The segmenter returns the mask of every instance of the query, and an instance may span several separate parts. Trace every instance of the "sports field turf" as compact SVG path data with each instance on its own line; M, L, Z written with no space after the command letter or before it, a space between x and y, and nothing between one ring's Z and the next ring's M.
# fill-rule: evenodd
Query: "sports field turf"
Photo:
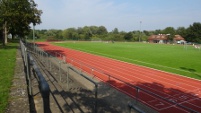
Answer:
M200 79L201 79L201 50L197 49L196 49L191 45L184 46L182 45L160 44L139 43L123 42L117 42L113 43L109 42L67 42L63 43L53 43L56 45L79 50L94 54L100 55L119 60L131 63L145 66L165 71L175 73L193 78Z

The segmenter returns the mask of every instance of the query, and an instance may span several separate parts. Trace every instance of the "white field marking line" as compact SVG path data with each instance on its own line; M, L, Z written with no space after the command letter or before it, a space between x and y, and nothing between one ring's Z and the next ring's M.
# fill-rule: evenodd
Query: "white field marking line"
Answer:
M127 82L131 81L129 82L133 82L131 80L126 78L122 76L120 76L120 77L125 79L129 81ZM150 89L152 89L150 87L143 85L144 86ZM86 63L80 60L78 61L81 62L85 64ZM96 76L98 78L102 80L100 81L103 81L100 77ZM160 99L161 100L160 98L156 98L155 96L151 96L154 97L156 99ZM119 82L124 83L124 82L117 80ZM115 80L117 79L114 78L110 78ZM143 91L146 95L147 94L149 93L147 93ZM101 68L104 72L105 70ZM103 73L106 77L108 75L106 75ZM115 86L111 84L114 88ZM132 88L134 87L128 86ZM127 86L129 85L124 84ZM156 89L155 91L157 92ZM142 78L141 80L143 80ZM77 58L77 60L78 60L78 59ZM117 88L117 87L116 86L116 88ZM119 89L119 88L118 87L118 89ZM149 95L150 95L151 94L149 94ZM165 102L166 102L166 101L165 100Z
M196 107L201 108L201 107L198 107L198 106L191 103L189 103L189 101L197 99L200 99L198 98L194 98L196 99L192 99L178 103L176 103L181 105L183 103L188 103ZM177 108L181 108L175 105L172 105L168 107L169 108L175 106ZM161 110L165 109L167 108L162 108ZM184 107L188 107L188 108L190 107L186 106ZM183 108L182 110L184 110ZM185 109L185 111L186 111L186 110Z
M126 63L131 64L133 63L131 63L125 62L120 60L114 59L113 58L120 58L125 59L132 61L140 62L145 64L149 64L150 65L163 67L171 69L185 72L190 73L191 73L191 72L183 70L170 67L157 64L154 64L141 61L137 60L135 60L123 57L119 57L111 55L100 53L88 50L79 48L76 49L78 49L82 52L89 54L89 53L83 51L88 51L92 53L95 53L99 55L105 55L101 57L107 56L109 56L104 58L107 58L115 60ZM140 65L140 66L148 68L159 71L167 73L171 73L172 72L167 72L160 70L148 67ZM201 80L196 79L185 76L184 76L177 74L176 75L184 77L198 81L201 81ZM112 58L110 58L108 57L114 57ZM199 74L201 73L197 73L195 74ZM137 65L136 63L135 65ZM175 74L174 72L173 74Z
M175 86L182 88L180 89L185 89L186 91L186 89L180 86L177 86L177 85L165 82L165 83ZM92 65L97 65L95 63L90 60L86 59L85 60L87 62L91 62L92 64L90 65L94 64ZM115 69L111 68L110 69L115 71L116 72L123 73L121 71L113 70ZM146 76L144 77L148 78L147 77L154 80L158 81L159 80ZM131 76L133 78L138 78L139 79L141 77ZM119 75L117 75L121 77L123 76ZM102 70L107 71L105 70L101 68ZM144 81L146 80L140 79ZM163 93L167 95L169 94ZM81 60L83 61L84 59ZM86 64L88 63L83 63ZM129 74L128 76L130 76ZM124 76L123 78L125 78ZM168 90L170 90L169 88ZM188 89L187 91L189 91ZM177 91L176 93L178 93ZM74 56L74 58L75 58L75 57ZM100 67L99 66L99 68L100 68ZM109 67L108 66L108 68L109 68ZM121 69L122 69L122 68L121 67ZM144 76L144 75L143 74L143 76ZM158 84L158 86L159 86L159 85ZM161 87L161 86L160 85L160 87ZM193 87L194 87L194 86L193 85ZM197 88L197 87L196 86L196 88ZM151 88L150 87L150 89L151 89ZM157 90L157 92L158 92L158 91ZM175 92L175 91L174 90L174 92Z
M150 75L154 75L152 76L148 76L144 74L148 74L146 73L147 72L151 72L152 71L147 71L146 70L146 69L141 69L144 70L145 70L145 72L143 72L136 69L131 68L130 70L125 70L127 69L122 68L115 65L114 64L114 68L116 66L116 68L127 71L127 72L132 73L131 69L132 70L136 71L142 74L142 76L150 78L154 80L157 80L155 79L156 77L152 77L157 75L153 74ZM169 79L165 78L167 77L157 76L158 77L166 80L173 81L174 83L174 80ZM183 84L189 86L197 88L198 87L196 87L193 85L185 84L180 82L179 84ZM178 85L172 84L173 85L178 87ZM128 76L132 76L133 77L132 75L128 75ZM105 61L100 62L102 63ZM127 68L127 67L126 66L126 68ZM129 68L129 67L128 66L128 68ZM111 67L111 69L112 69L112 68Z
M151 94L151 96L152 96L152 95Z
M187 113L188 113L190 112L186 110L179 107L175 105L170 106L165 108L160 109L160 111L167 109L170 109L174 107L177 109L179 109Z
M137 60L135 60L123 57L119 57L111 55L100 53L89 50L78 48L78 49L83 51L87 51L101 55L107 56L110 57L122 58L125 59L138 62L151 65L156 66L164 67L167 68L175 70L177 70L185 72L191 73L191 72L183 70L170 67L157 64L154 64L141 61Z
M143 91L145 94L150 96L159 102L162 102L168 105L165 106L169 105L167 106L172 106L172 104L171 104L166 101L156 97L147 93ZM141 99L139 99L151 107L157 110L165 109L166 108L170 108L168 107L158 108L148 103L151 103L149 102L144 101ZM120 89L112 84L109 83L110 85L116 89L117 89L122 92L126 94L132 96L130 97L136 98L136 97L125 91ZM104 81L102 79L97 76L95 77L97 78L102 81ZM126 85L126 86L130 87L135 90L136 90L136 89L130 86ZM120 80L119 82L121 82ZM145 87L147 87L146 85Z
M151 64L152 65L164 67L172 69L186 72L191 73L191 72L183 70L170 67L161 65L148 63L137 60L135 60L123 57L118 57L111 55L109 55L105 54L92 51L84 49L78 48L79 50L72 49L59 46L57 46L55 47L59 47L63 49L67 49L75 51L82 52L87 54L91 54L83 51L86 51L88 51L94 53L102 55L105 55L101 57L108 56L114 57L118 58L121 58L133 61L135 61L147 64ZM171 72L167 72L152 68L144 66L141 67L144 67L159 71L166 73L170 73ZM201 80L196 79L184 76L177 74L176 75L183 77L184 77L198 81L201 81ZM115 60L129 64L132 64L127 62L126 62L115 59L112 60ZM171 77L178 79L185 81L185 80L178 78L174 76ZM51 46L56 46L54 45L50 44ZM110 59L111 59L113 58L108 58ZM81 50L82 50L82 51L78 51ZM105 57L107 58L109 57ZM197 74L199 74L198 72Z
M177 75L177 74L169 73L169 72L163 72L163 71L157 70L157 71L163 72L164 74L167 73L167 74L173 74L171 77L170 75L167 75L170 76L171 78L175 78L182 81L187 81L188 82L187 80L183 80L184 79L178 78L177 76L173 76L173 75ZM195 79L192 80L196 80L196 81L192 81L193 83L198 84L196 81L200 81ZM126 63L130 65L134 65L134 64L130 64L131 63L123 62L123 63ZM91 55L89 53L86 53L86 54ZM115 59L112 59L113 61L115 61ZM154 70L156 70L156 69L150 68ZM145 67L145 66L142 66L142 67ZM85 52L83 52L84 54ZM97 56L96 54L95 56ZM117 60L118 62L119 60ZM184 76L182 76L183 78ZM194 85L193 87L195 87ZM122 62L122 61L119 61ZM188 78L188 77L185 77ZM186 84L189 85L189 84ZM100 57L100 56L99 56ZM110 59L110 58L109 58ZM129 68L129 67L128 67ZM139 67L140 68L140 67ZM146 68L147 68L147 67ZM133 70L133 69L132 70ZM145 69L144 70L145 70ZM161 77L162 78L162 77ZM164 77L165 78L165 77ZM191 78L192 79L192 78ZM191 85L192 86L192 85Z
M190 102L191 101L196 100L200 100L200 98L195 98L193 99L188 100L186 101L178 103L180 104L187 103L192 105L193 106L200 108L201 108L201 106L198 106Z
M171 98L175 99L175 97L173 96L169 96L171 95L161 92L166 95L168 96L164 98ZM144 85L142 85L148 88L148 89L152 89L151 88ZM185 95L182 93L177 94L179 95ZM178 92L173 91L176 93L178 93ZM157 92L159 91L153 90ZM126 79L128 80L127 77ZM84 64L86 64L85 62ZM104 70L103 68L102 70ZM122 77L121 75L120 77ZM123 78L125 78L124 76ZM82 61L83 63L83 60ZM87 61L88 61L88 60L87 59ZM138 77L138 79L139 79L139 78ZM141 78L141 80L142 80L142 79ZM177 100L177 99L176 98L176 100Z
M201 98L192 98L194 99L187 100L180 102L179 102L176 104L182 105L183 103L187 103L191 105L196 107L201 108L201 107L198 106L192 103L190 103L190 101L199 99ZM175 104L170 106L169 107L169 108L175 106L177 108L179 107L175 105ZM190 107L183 105L184 106L190 108ZM161 110L165 109L167 108L163 108ZM182 110L183 110L183 109L182 108Z
M187 85L195 87L195 86L187 84ZM187 80L180 79L180 80L185 81ZM84 52L80 52L83 54L84 54ZM92 55L90 54L86 53L88 54L86 55ZM176 77L170 76L174 78ZM164 76L165 80L166 78ZM167 79L167 80L171 80L169 79ZM186 85L185 83L184 85ZM168 72L168 74L169 74L169 73ZM162 77L161 76L161 78L162 78ZM178 77L177 78L178 80ZM182 84L183 84L183 83L182 82ZM188 89L188 91L189 91L189 90Z
M178 99L174 99L177 97L174 97L168 94L161 92L166 95L168 96L164 98L171 98L176 100ZM125 79L129 81L131 82L133 81L130 81L131 80L124 77L120 76L120 77ZM142 84L143 86L149 88L147 89L151 89L151 88ZM154 96L154 98L160 99L161 101L161 99ZM153 91L158 92L158 91L152 89ZM82 61L84 60L80 61L81 62L85 63ZM101 68L103 71L105 70ZM149 93L143 92L147 94ZM183 93L179 93L182 94L183 96ZM115 80L116 80L116 79L112 78ZM143 80L142 78L141 80ZM120 80L119 82L121 82ZM106 76L107 76L107 75L106 74ZM99 77L98 76L98 78L99 78ZM136 76L136 78L137 78L137 77ZM138 79L139 79L139 78L138 77ZM118 81L119 80L117 80L117 81ZM122 83L123 83L123 82L122 81ZM114 85L114 87L115 87L115 86ZM176 91L176 93L177 93L177 92ZM128 93L127 92L127 94L128 94ZM178 95L179 95L179 94L178 93ZM152 95L152 97L153 97L153 96ZM167 102L168 102L168 101L167 100Z
M173 95L173 97L178 98L178 99L175 99L181 101L181 102L177 102L177 104L182 104L182 103L186 103L192 100L201 99L199 97L195 97L195 96L181 95L181 96L179 96L180 94ZM183 99L182 97L187 97ZM168 97L165 98L168 99ZM188 98L191 98L191 99L188 99ZM178 95L179 97L177 97ZM188 100L187 100L188 99Z
M174 94L173 99L175 99L177 97L174 97L175 96L177 95L175 95ZM165 98L168 98L172 97L172 96L168 97ZM178 95L180 95L179 93ZM182 93L182 95L183 95L183 94ZM178 99L176 99L176 100L177 100Z
M167 105L165 106L172 106L172 104L168 103L168 102L163 100L159 98L156 98L156 97L145 92L144 91L145 94L153 98L155 98L153 99L159 102L163 102L163 103ZM159 111L160 111L161 108L158 108L154 106L151 104L150 104L143 100L139 98L137 99L149 106ZM128 93L118 88L111 84L110 85L116 89L117 89L122 92L126 94L131 96L132 97L136 99L136 97L132 95L131 95ZM165 108L167 107L162 107ZM131 86L131 88L132 88L132 87Z
M159 77L162 78L164 77ZM153 79L152 77L151 79ZM166 79L165 77L164 79ZM168 78L167 80L169 80ZM150 78L150 77L149 76L149 78ZM192 85L191 84L191 86L192 86Z

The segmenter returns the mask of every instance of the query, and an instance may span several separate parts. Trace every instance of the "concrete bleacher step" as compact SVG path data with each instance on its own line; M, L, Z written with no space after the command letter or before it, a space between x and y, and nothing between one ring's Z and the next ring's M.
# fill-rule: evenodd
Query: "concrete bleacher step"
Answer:
M50 101L51 102L50 105L51 105L50 107L52 112L57 112L54 110L59 109L58 113L61 112L75 113L80 112L80 111L74 102L66 95L65 96L63 92L65 92L62 88L60 84L62 84L61 82L57 82L57 80L51 75L52 74L47 71L49 70L43 69L41 67L41 72L42 72L45 78L48 82L51 92L50 97L51 98ZM38 61L39 66L42 67L40 61ZM55 107L56 105L56 109Z
M62 63L61 65L62 71L65 70L64 75L60 78L58 70L59 63L52 58L50 59L52 62L52 66L55 65L55 67L53 67L51 71L47 62L42 61L41 62L39 58L36 58L38 63L45 78L47 80L50 87L51 93L50 99L51 111L56 113L63 112L77 113L84 112L92 112L93 108L91 105L86 105L89 101L85 99L91 99L88 95L88 93L84 94L88 96L89 97L85 97L81 98L84 99L85 103L83 103L79 102L80 94L80 89L84 88L88 91L88 90L92 91L94 90L94 86L83 78L84 77L77 76L75 72L71 71L67 71L67 68L68 64L66 64ZM99 103L98 108L98 112L107 112L126 113L128 112L127 103L133 101L132 98L131 98L108 85L104 83L100 82L99 81L99 85L98 94L99 92L98 99ZM70 88L67 88L66 79L66 71L70 73L71 77L71 81L69 82L74 82L77 84L71 84ZM146 111L150 111L154 113L154 111L139 103L135 105ZM87 76L91 78L93 77L89 76ZM78 69L78 71L82 71L80 70ZM43 58L46 59L48 58Z

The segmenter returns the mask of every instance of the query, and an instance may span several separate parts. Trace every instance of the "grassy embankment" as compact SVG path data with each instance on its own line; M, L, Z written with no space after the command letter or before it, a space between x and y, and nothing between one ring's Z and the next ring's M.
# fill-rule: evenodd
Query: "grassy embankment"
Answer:
M10 42L12 43L8 43L4 48L1 43L0 46L0 113L4 113L6 107L8 103L10 87L11 87L13 77L14 73L15 64L16 58L17 42Z
M184 46L182 45L159 44L138 43L120 42L111 43L99 42L67 42L65 43L53 43L56 45L75 49L83 51L94 54L100 55L119 60L131 63L145 66L160 70L178 74L185 76L191 77L192 78L201 79L201 50L193 48L193 46L191 45Z

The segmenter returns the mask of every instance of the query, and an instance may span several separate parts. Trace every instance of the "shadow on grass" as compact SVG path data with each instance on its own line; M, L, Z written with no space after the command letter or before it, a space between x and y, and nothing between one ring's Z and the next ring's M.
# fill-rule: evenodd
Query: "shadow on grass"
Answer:
M201 79L201 74L199 73L197 73L197 71L195 69L183 67L180 67L180 69L187 71L193 74L197 79Z
M180 68L180 69L191 72L196 72L196 70L191 68L181 67Z

